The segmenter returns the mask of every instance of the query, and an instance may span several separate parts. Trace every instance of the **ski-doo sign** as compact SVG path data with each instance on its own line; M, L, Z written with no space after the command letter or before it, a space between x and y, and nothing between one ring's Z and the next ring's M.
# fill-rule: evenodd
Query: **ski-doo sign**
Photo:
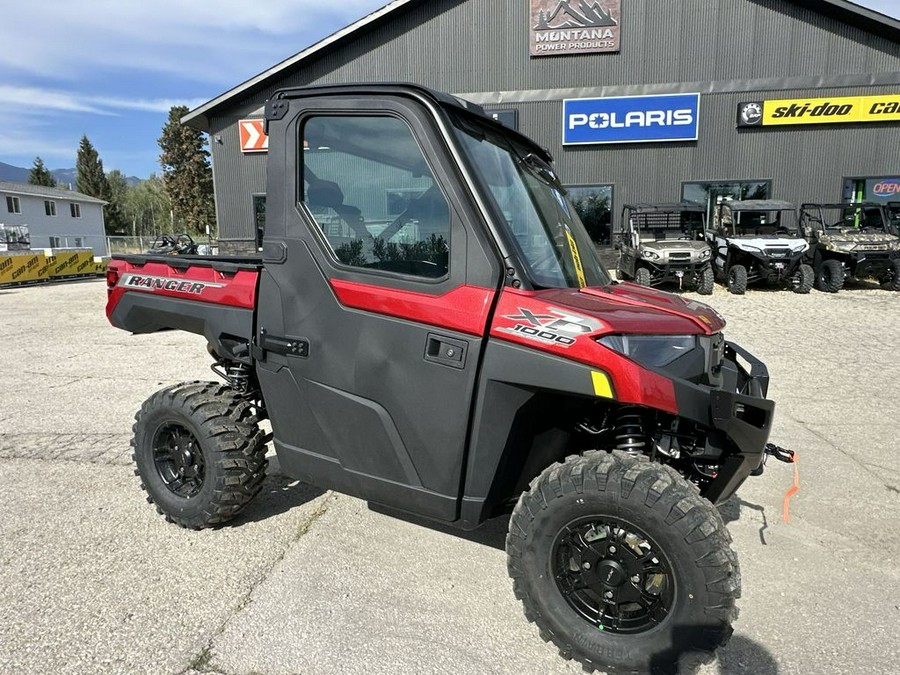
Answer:
M529 26L530 34L530 56L544 56L570 54L583 54L620 51L621 0L530 0Z
M616 143L695 141L698 137L700 94L675 94L628 97L613 97L586 99L569 99L564 101L563 145Z

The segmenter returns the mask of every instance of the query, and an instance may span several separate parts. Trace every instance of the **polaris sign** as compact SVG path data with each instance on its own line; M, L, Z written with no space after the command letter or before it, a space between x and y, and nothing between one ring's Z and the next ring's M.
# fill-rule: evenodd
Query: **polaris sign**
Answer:
M627 97L614 97L587 99L568 99L564 101L564 122L563 145L683 141L694 141L698 139L700 94L676 94Z

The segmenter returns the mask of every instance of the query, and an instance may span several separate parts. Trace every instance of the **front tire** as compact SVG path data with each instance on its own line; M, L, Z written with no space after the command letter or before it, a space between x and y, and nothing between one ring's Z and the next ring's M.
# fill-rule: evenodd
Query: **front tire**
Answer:
M641 267L635 270L635 275L634 279L637 284L648 287L651 286L651 274L649 269Z
M186 528L197 529L223 524L238 514L261 489L267 463L264 437L251 404L223 385L210 382L188 382L162 389L147 399L135 417L132 445L136 471L148 499L167 520Z
M843 288L845 278L843 267L838 260L829 259L824 261L820 264L816 278L816 286L821 291L831 293L837 293Z
M714 272L711 266L707 266L701 273L699 279L697 290L700 295L710 295L713 293L715 278Z
M746 267L742 265L737 264L730 267L727 276L727 288L732 294L741 295L745 294L748 286L748 273Z
M889 269L888 281L887 282L889 291L900 291L900 257L891 261Z
M735 600L740 594L740 576L730 537L717 510L673 469L617 452L592 451L580 456L573 456L546 469L520 498L511 518L507 544L509 574L513 580L516 597L522 601L526 618L537 625L543 640L554 643L564 658L578 660L588 672L597 669L618 673L674 672L680 664L711 660L714 650L727 642L736 613Z
M811 266L804 263L799 266L796 276L794 280L793 291L799 294L808 294L812 289L814 284L815 276L814 272Z

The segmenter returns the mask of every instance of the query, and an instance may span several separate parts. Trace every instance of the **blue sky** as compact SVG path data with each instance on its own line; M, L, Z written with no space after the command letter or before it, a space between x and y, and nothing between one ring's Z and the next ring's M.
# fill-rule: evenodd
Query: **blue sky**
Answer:
M267 0L258 3L245 0L93 0L82 3L69 0L6 0L0 25L0 161L29 168L37 155L52 169L73 167L80 136L86 133L97 148L107 170L115 169L143 178L159 170L157 140L171 104L199 105L387 3L387 0ZM900 0L863 0L859 3L900 19Z

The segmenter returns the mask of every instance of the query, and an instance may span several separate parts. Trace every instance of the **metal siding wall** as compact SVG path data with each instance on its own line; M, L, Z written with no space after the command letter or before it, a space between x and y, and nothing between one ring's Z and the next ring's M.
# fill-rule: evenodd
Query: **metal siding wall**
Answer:
M220 240L255 240L255 225L252 204L252 194L266 193L266 153L241 153L237 119L212 119L211 148L215 182L215 194Z
M651 85L758 78L812 77L840 74L900 73L900 50L895 43L783 0L623 0L622 43L620 54L564 56L529 58L527 43L527 0L430 0L411 9L399 11L388 23L357 37L352 43L311 63L266 90L239 103L241 110L212 120L212 129L223 137L224 145L213 144L221 232L228 238L254 237L250 193L265 191L263 156L240 155L235 120L261 105L277 88L318 83L365 81L412 81L450 92L489 92L628 85ZM699 143L628 146L589 146L561 149L561 103L557 101L490 106L520 109L520 129L552 149L565 182L615 184L615 211L628 200L675 200L680 198L681 181L708 179L772 178L774 197L792 200L839 199L842 176L900 173L900 162L896 158L900 126L864 125L849 127L811 127L740 131L735 128L736 105L743 100L877 93L891 90L874 87L857 89L777 91L703 95Z

